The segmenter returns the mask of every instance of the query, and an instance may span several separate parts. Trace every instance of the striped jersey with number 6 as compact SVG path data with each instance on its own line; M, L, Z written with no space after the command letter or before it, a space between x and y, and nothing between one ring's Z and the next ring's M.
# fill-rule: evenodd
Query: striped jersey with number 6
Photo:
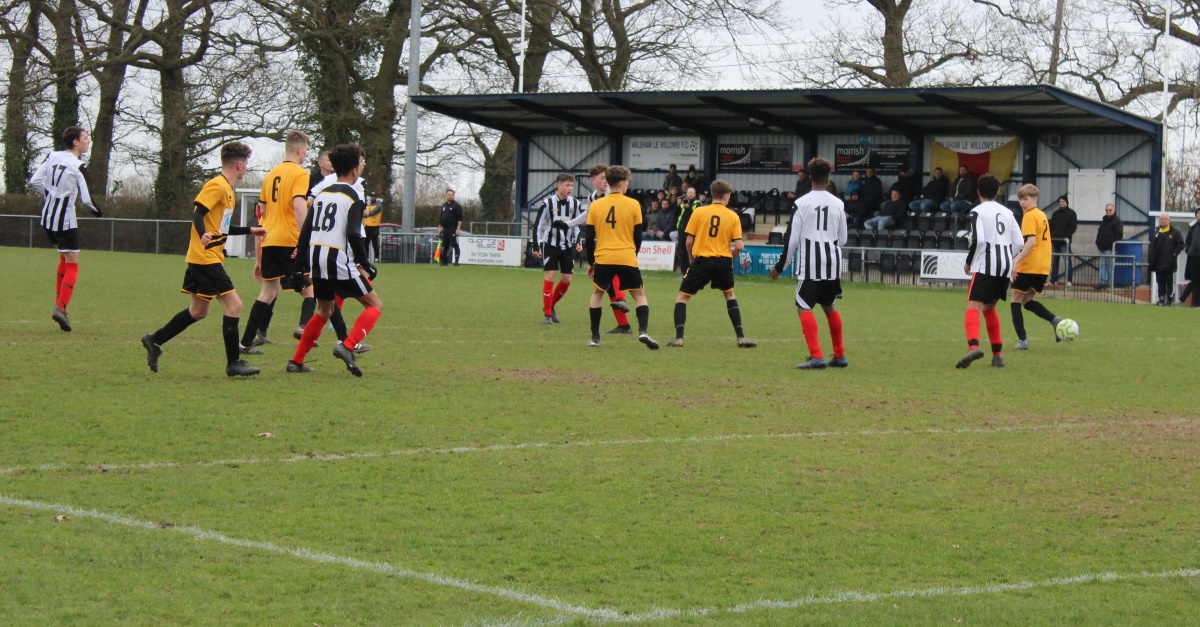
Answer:
M309 255L312 279L347 280L359 277L358 261L348 243L350 237L360 237L365 204L353 187L344 183L335 183L317 195L308 217L311 229Z
M791 222L791 237L787 247L788 255L785 263L784 270L794 262L796 266L795 274L798 279L817 280L834 280L840 278L841 266L841 248L846 244L848 232L843 202L835 196L823 190L814 190L795 201L796 209Z

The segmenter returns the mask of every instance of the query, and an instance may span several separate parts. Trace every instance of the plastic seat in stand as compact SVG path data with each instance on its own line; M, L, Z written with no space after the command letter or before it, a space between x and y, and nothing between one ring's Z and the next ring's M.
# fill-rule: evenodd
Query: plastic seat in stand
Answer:
M880 253L879 262L880 271L884 273L894 273L897 269L897 258L895 253L889 252Z
M922 239L921 234L915 231L910 231L908 235L905 239L903 247L911 249L917 249L922 247Z
M926 231L921 238L921 248L926 249L937 249L937 234L931 231Z
M860 231L854 230L848 230L846 246L849 247L858 247L862 245L862 235Z
M942 250L952 250L954 246L953 236L948 232L943 232L938 235L937 242L937 249Z

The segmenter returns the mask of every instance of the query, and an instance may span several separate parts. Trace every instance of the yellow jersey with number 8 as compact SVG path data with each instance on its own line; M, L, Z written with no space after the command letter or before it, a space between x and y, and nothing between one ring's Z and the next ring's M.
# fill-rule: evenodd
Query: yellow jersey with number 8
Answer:
M734 240L743 239L740 217L726 206L715 203L695 210L690 219L686 228L686 233L694 237L691 253L696 257L732 257L730 246Z

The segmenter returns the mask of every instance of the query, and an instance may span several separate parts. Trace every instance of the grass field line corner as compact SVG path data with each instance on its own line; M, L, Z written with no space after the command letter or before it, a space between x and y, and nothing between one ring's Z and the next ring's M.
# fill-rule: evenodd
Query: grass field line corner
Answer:
M423 455L446 455L514 451L533 449L572 448L643 445L666 445L754 440L850 437L879 437L913 435L950 435L1029 432L1090 428L1108 426L1150 426L1198 422L1200 418L1179 418L1160 420L1076 422L1008 426L878 430L821 431L656 438L597 440L586 440L571 442L534 442L439 448L405 449L381 452L311 453L283 457L237 458L183 462L162 461L121 464L46 464L34 466L0 468L0 476L39 471L52 471L74 469L87 469L100 471L207 467L278 463L294 463L312 461L335 461Z
M218 532L187 526L165 526L159 523L139 520L120 515L57 504L21 499L0 495L0 505L64 514L83 519L92 519L136 529L171 531L197 539L289 556L311 562L337 565L435 584L538 606L574 616L605 622L628 616L616 611L578 606L558 599L507 588L486 585L448 576L411 570L403 567L381 562L370 562L344 556L297 547L290 548L267 542L229 537Z

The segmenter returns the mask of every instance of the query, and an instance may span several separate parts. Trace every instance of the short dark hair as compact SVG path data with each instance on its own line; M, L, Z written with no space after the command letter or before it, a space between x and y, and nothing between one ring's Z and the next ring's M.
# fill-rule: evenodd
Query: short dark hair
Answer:
M235 162L248 159L252 152L249 146L241 142L230 142L223 145L220 152L222 167L227 166Z
M556 176L555 183L572 182L575 180L574 175L567 173L562 173Z
M710 192L713 197L724 197L732 192L732 185L726 181L721 179L716 179L710 185Z
M87 131L80 126L71 126L65 129L61 137L66 149L72 149L76 141L80 140L83 134Z
M977 184L977 191L981 199L990 200L994 200L998 193L1000 185L1000 182L997 177L989 173L987 173L979 177Z
M610 186L614 186L620 182L629 180L631 177L631 173L629 169L618 165L616 166L610 166L605 173L605 177Z
M362 148L358 145L354 143L348 143L335 146L330 152L330 160L336 174L340 177L345 176L353 172L359 165L364 154Z
M676 164L670 164L669 167L669 169L673 168L677 168Z
M943 171L943 169L939 167L936 167L934 170L934 171L941 172Z
M814 184L827 184L833 168L831 163L826 159L819 157L814 157L807 165L807 174Z
M588 176L593 177L605 173L609 167L607 164L602 163L598 163L591 166L588 171Z

